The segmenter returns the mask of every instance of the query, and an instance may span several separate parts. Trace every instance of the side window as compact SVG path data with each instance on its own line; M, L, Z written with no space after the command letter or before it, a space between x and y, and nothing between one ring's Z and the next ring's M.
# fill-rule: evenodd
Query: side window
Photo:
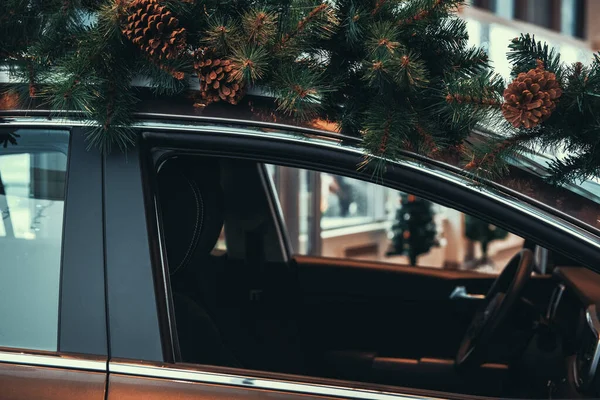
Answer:
M523 239L483 221L460 212L431 202L408 193L403 193L372 183L325 173L271 165L267 167L282 205L282 210L294 252L303 255L355 259L421 267L469 270L498 274L510 259L523 246ZM298 196L297 204L285 200L290 196Z
M0 143L9 138L6 147L0 147L0 266L0 346L53 351L57 351L59 296L63 218L69 132L19 131L18 135L0 132Z

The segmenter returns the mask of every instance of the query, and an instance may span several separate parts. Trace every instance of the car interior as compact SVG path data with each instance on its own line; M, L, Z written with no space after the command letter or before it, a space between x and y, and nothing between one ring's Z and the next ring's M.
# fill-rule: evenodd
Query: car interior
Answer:
M499 276L467 271L422 268L374 262L290 255L265 166L256 161L181 154L165 158L158 164L156 178L159 219L166 250L174 319L178 362L246 369L373 384L497 397L542 398L571 398L597 395L598 332L595 305L599 301L600 276L560 255L550 253L552 268L540 269L535 243L528 240ZM212 251L224 227L227 251L222 255ZM477 296L461 296L454 293L458 286Z

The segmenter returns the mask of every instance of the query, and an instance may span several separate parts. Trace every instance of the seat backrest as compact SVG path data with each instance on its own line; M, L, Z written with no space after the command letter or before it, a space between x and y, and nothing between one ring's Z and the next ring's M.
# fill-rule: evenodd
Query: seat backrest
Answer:
M170 275L172 276L189 265L191 260L199 257L208 256L214 247L222 230L224 209L223 193L220 185L219 166L217 161L195 159L193 163L179 158L174 158L165 162L161 167L158 174L159 200L163 231L166 245Z

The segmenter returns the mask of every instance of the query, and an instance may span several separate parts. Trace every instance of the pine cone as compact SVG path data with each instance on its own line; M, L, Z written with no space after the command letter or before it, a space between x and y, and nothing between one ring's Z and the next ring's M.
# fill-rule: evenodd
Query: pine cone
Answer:
M556 107L556 103L562 94L562 91L554 73L545 70L542 62L538 60L538 64L536 68L531 70L526 73L520 73L516 79L507 87L503 94L505 102L502 106L502 111L505 118L516 128L523 126L528 129L533 128L548 118Z
M194 67L199 78L202 105L207 105L221 100L236 105L243 95L243 84L239 80L235 79L235 72L231 60L219 58L210 50L205 48L194 51Z
M122 28L122 33L130 40L137 45L150 56L156 60L173 59L177 57L183 50L185 46L186 36L185 28L177 28L179 24L179 20L168 10L164 6L160 5L159 0L133 0L127 6L127 19Z

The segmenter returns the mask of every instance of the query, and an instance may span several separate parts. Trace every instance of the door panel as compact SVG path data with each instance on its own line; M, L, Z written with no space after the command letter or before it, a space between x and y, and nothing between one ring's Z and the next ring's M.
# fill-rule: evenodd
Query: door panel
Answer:
M73 370L38 366L8 364L0 363L0 397L4 400L29 400L33 399L56 400L84 399L89 400L104 400L105 396L106 374L101 372Z
M109 387L108 400L132 399L159 400L174 398L181 400L195 400L200 399L221 400L240 399L257 400L262 399L283 400L334 399L333 397L327 397L281 392L282 391L247 388L196 382L188 382L181 380L146 377L137 377L111 373Z
M370 367L375 357L417 360L424 357L443 359L452 359L480 301L468 299L449 299L455 287L464 286L469 294L486 294L496 276L466 271L439 270L368 262L297 256L296 260L301 298L300 317L301 337L306 340L315 365L331 370L345 368L349 371ZM534 277L526 289L526 296L535 294L533 301L542 303L548 299L554 283L548 277Z

